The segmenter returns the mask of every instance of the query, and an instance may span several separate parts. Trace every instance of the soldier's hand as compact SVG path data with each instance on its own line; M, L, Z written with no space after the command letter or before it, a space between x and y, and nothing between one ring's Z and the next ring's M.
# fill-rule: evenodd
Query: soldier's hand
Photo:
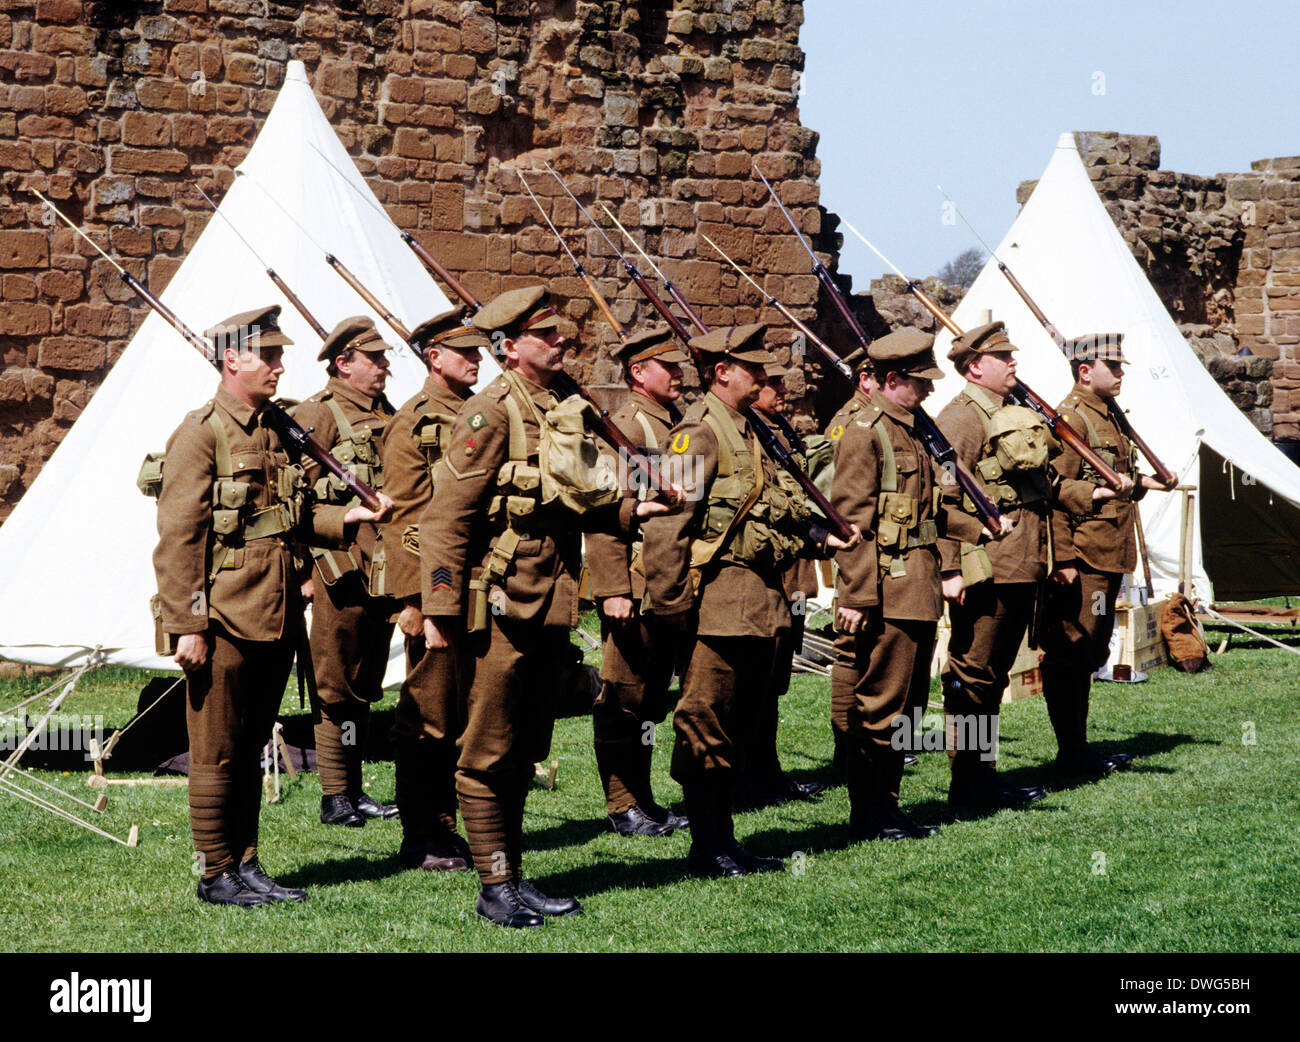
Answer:
M1060 585L1072 585L1078 581L1079 575L1077 568L1072 566L1067 566L1056 569L1051 576L1051 581Z
M364 522L382 522L387 518L394 506L392 499L383 492L377 492L377 496L380 502L379 510L371 510L361 505L357 505L349 509L344 517L344 524Z
M416 638L424 635L424 617L418 605L407 604L402 609L397 618L397 627L405 636Z
M630 597L616 596L603 599L601 603L601 611L605 618L617 624L624 625L631 621L634 617L633 602Z
M204 666L208 658L209 648L205 633L193 633L180 636L174 657L174 661L187 673L194 671Z
M853 548L860 542L862 537L860 528L855 524L851 524L851 535L850 539L846 541L833 534L828 534L826 541L827 548L836 551L848 550Z
M960 605L964 603L965 585L963 575L959 572L942 579L941 583L942 595L946 601Z
M836 627L839 632L850 634L856 634L862 626L864 613L860 611L842 606L836 606Z
M1131 492L1134 486L1134 482L1130 476L1126 474L1120 474L1119 476L1121 484L1119 491L1121 493L1126 493Z
M998 533L990 533L994 539L1000 539L1009 535L1014 529L1015 525L1014 521L1006 515L1002 515L1000 522Z
M681 499L671 502L661 499L639 500L635 509L635 516L639 519L644 519L653 516L667 514L676 509Z
M314 599L314 577L308 576L301 584L300 590L302 599L305 604L311 604Z
M1116 492L1107 486L1098 486L1093 489L1092 496L1092 501L1095 503L1105 500L1114 499Z
M427 648L441 649L450 646L448 637L450 628L445 620L441 627L433 617L423 616L423 634Z

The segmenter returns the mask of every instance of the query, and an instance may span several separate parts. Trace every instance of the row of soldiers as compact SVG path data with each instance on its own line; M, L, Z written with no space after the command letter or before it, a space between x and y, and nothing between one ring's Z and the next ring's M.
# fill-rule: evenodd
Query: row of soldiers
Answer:
M989 532L916 436L914 414L939 376L930 335L901 329L872 343L857 365L857 390L827 427L822 447L833 462L830 502L853 524L850 538L837 538L798 485L762 451L752 423L780 414L782 373L759 324L717 329L690 342L704 394L680 413L684 354L665 325L629 336L618 349L630 395L612 421L659 466L667 492L656 496L631 477L627 455L595 455L581 398L557 395L565 340L544 286L506 291L469 317L456 309L423 322L410 337L429 369L424 388L396 411L384 398L388 346L368 318L344 320L324 341L327 387L297 407L295 417L381 495L378 511L355 505L347 488L308 461L291 460L263 417L282 370L278 307L237 315L209 331L223 364L217 396L185 420L169 442L159 502L157 618L186 674L191 752L190 810L204 901L245 906L306 897L264 873L257 856L258 754L269 733L299 639L302 600L313 600L310 644L323 823L354 826L400 811L403 867L479 873L478 916L519 928L582 911L575 898L546 896L523 875L523 812L535 762L545 758L571 654L586 533L589 588L600 612L604 650L592 730L610 830L650 838L690 828L689 872L715 878L783 868L735 839L733 805L817 796L820 786L786 777L775 754L778 707L801 636L804 600L818 589L812 561L836 556L836 632L831 708L836 761L847 779L854 836L902 841L935 833L898 809L911 725L926 705L937 621L947 600L953 628L943 687L954 804L984 810L1041 800L1043 789L1006 787L996 773L996 719L1009 668L1036 609L1042 623L1044 689L1064 771L1100 776L1128 765L1126 756L1099 754L1085 739L1090 676L1105 660L1120 577L1134 568L1133 503L1148 486L1111 411L1122 379L1120 336L1089 337L1071 343L1076 384L1060 411L1124 478L1118 496L1075 454L1054 442L1033 412L1003 405L1015 379L1014 348L1000 322L958 336L949 356L968 382L938 423L1004 515L1001 529ZM379 697L394 621L404 636L408 670L395 713L396 809L374 801L360 786L368 706ZM672 777L682 786L684 814L659 804L649 784L655 725L673 713ZM503 374L473 395L483 350L499 358ZM682 680L675 707L668 690L675 672Z

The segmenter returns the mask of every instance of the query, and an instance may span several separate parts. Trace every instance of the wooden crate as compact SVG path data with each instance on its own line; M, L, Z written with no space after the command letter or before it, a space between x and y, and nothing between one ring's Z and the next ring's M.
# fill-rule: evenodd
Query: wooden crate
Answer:
M1168 664L1167 648L1159 626L1159 617L1167 600L1160 600L1144 605L1119 603L1116 607L1116 633L1118 637L1118 649L1109 665L1126 665L1137 671L1147 673Z

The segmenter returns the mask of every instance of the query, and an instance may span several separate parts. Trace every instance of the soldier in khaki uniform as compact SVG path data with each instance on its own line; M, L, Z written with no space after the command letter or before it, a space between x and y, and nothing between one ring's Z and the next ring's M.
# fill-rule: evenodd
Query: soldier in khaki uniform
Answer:
M936 422L953 447L959 461L979 479L986 494L1015 527L1007 537L986 547L945 538L938 541L944 597L948 600L951 634L943 683L948 748L951 768L950 803L981 808L1022 805L1041 799L1046 793L1038 786L1020 788L1003 785L996 774L997 722L1009 671L1030 624L1040 583L1046 578L1052 554L1049 504L1060 497L1084 510L1094 495L1093 487L1082 482L1060 482L1049 462L1049 448L1060 451L1037 414L1018 406L1005 407L1005 396L1016 386L1014 350L1001 321L975 327L955 338L948 356L967 383L940 413ZM954 483L944 495L953 509L962 505L962 492ZM1070 554L1069 543L1054 549ZM1109 495L1103 487L1095 495Z
M187 416L169 440L158 506L159 543L153 557L159 590L157 610L161 632L176 643L175 660L185 672L191 768L189 789L190 821L202 873L197 895L206 902L244 906L305 898L305 891L282 887L264 873L258 860L258 820L262 794L259 755L268 741L294 655L294 616L303 610L293 572L290 536L314 544L343 546L355 539L357 523L384 517L363 507L319 506L286 453L264 410L278 386L283 347L293 343L278 329L279 305L235 315L207 331L221 360L221 385L211 402Z
M522 820L534 766L549 750L559 683L577 616L577 580L581 562L580 527L623 522L663 507L623 498L613 474L594 466L598 450L587 440L581 452L593 465L571 469L564 487L542 486L540 455L545 425L548 448L555 448L557 429L572 430L582 414L569 407L582 402L576 396L561 404L548 386L561 370L564 338L541 285L504 292L475 314L474 326L501 346L504 373L466 403L454 423L447 448L434 473L434 494L421 519L419 534L426 642L432 649L458 643L463 693L456 788L470 849L482 884L475 908L480 918L511 927L541 926L543 916L575 914L582 910L577 900L548 898L522 875ZM590 509L592 518L580 516L576 509ZM591 479L581 490L571 482Z
M792 623L781 580L782 571L795 554L845 546L815 523L803 494L780 474L762 450L742 411L754 403L766 378L765 365L776 360L761 344L766 326L755 324L714 330L690 342L701 354L698 366L709 392L691 408L670 436L669 473L687 492L689 509L647 522L645 541L649 609L688 635L681 696L674 718L676 736L671 772L682 786L693 834L688 869L693 874L720 878L783 868L780 859L758 856L736 842L732 819L733 785L743 765L754 712L769 697L780 637Z
M1135 449L1122 432L1112 410L1118 407L1100 398L1119 394L1123 376L1122 334L1098 334L1066 342L1076 383L1058 409L1068 424L1086 435L1089 444L1125 479L1126 487L1117 497L1092 500L1086 513L1065 506L1053 512L1053 527L1058 546L1071 546L1074 553L1058 552L1047 602L1042 670L1046 703L1058 744L1057 766L1064 772L1100 777L1131 765L1131 757L1123 753L1102 754L1086 742L1091 675L1106 663L1115 618L1114 609L1122 577L1136 568L1137 556L1135 503L1150 489L1165 490L1154 478L1137 473ZM1101 487L1101 477L1068 447L1054 463L1062 478Z
M396 797L404 833L399 859L404 867L449 871L466 869L471 858L466 842L456 833L457 805L455 789L456 741L460 728L455 647L430 648L425 644L421 604L422 590L431 580L420 569L419 520L433 495L432 472L449 442L453 421L477 382L481 348L489 346L485 336L468 324L462 309L452 309L417 326L410 339L425 357L429 375L420 391L400 407L389 426L384 449L385 488L395 503L391 519L379 531L384 554L386 592L402 606L396 623L404 635L408 673L397 704L392 735L395 749Z
M815 800L826 788L817 781L800 782L786 774L781 766L777 750L777 734L779 726L779 698L788 692L791 680L794 655L802 648L808 599L816 596L819 590L816 562L812 558L800 557L792 560L782 575L782 588L791 611L791 628L779 636L776 663L772 676L771 695L759 705L754 717L755 730L750 742L741 789L741 799L754 806L779 804L792 799ZM786 447L794 452L801 465L805 463L804 446L796 434L793 445L782 424L786 392L784 381L786 370L777 363L766 366L767 380L761 388L754 407Z
M370 575L376 535L372 526L362 526L357 542L340 551L313 550L314 568L303 589L313 604L310 644L317 689L314 736L322 794L320 821L325 824L361 827L367 818L395 817L396 805L381 805L362 790L362 769L370 703L380 700L392 634L392 601L371 596ZM390 365L386 353L389 349L369 317L359 316L342 320L325 340L317 359L327 363L328 380L324 389L292 409L295 420L313 432L312 437L371 487L382 488L382 453L385 431L394 411L383 394ZM340 505L354 502L350 491L313 461L305 462L306 475L320 501Z
M976 542L983 529L973 517L940 503L934 467L915 431L913 414L941 374L933 355L933 336L905 328L872 342L869 351L880 389L852 419L836 445L831 503L864 532L863 544L837 558L837 627L856 639L854 703L848 708L843 753L851 804L850 830L855 836L896 840L929 836L938 830L919 824L897 809L905 744L896 740L900 725L910 733L912 713L928 699L929 673L937 622L942 609L936 542L945 534Z
M639 611L646 588L640 542L612 533L591 533L586 540L586 556L592 593L600 612L603 635L601 688L593 706L593 733L597 765L605 795L608 828L621 835L663 836L688 825L688 820L659 805L654 799L650 779L655 725L663 720L670 709L669 690L676 659L677 634ZM669 431L681 418L674 402L680 397L681 365L689 359L676 345L670 327L662 323L631 336L616 350L630 390L628 401L612 416L612 421L633 443L655 458L667 452Z
M843 744L848 731L848 711L855 701L855 689L860 677L858 669L858 638L854 635L837 629L833 643L834 658L831 670L831 722L834 745L834 765L843 766ZM871 398L879 390L868 353L859 347L853 354L846 356L845 361L855 367L856 386L850 398L833 416L825 428L823 437L833 446L841 439L856 415L864 410L873 410ZM916 763L916 755L905 752L905 763Z

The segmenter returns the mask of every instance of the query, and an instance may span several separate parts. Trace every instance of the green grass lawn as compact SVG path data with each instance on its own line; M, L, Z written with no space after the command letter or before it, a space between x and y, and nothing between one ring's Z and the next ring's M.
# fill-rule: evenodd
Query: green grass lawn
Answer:
M798 676L782 707L781 755L789 772L836 783L820 801L737 815L737 834L757 851L789 858L786 873L718 881L685 880L681 874L690 836L628 840L605 833L588 718L559 721L551 754L561 763L556 790L534 789L528 800L526 871L548 892L580 896L587 914L530 931L506 931L473 919L474 877L398 871L396 821L349 830L318 825L319 786L313 774L286 785L281 803L262 809L263 864L287 883L311 888L311 900L300 906L239 910L204 906L195 900L184 789L116 789L100 824L121 835L138 822L142 843L128 851L0 794L0 946L15 951L1300 951L1300 710L1300 662L1283 650L1236 645L1207 676L1188 677L1163 669L1142 685L1098 685L1094 690L1091 732L1101 748L1124 748L1139 757L1133 772L1070 788L1043 768L1056 751L1041 698L1004 707L1001 765L1013 782L1043 781L1053 791L1029 810L955 821L946 809L946 760L930 753L904 777L903 804L920 819L945 826L938 838L910 844L850 843L846 831L848 797L829 766L828 681ZM85 678L64 711L107 716L110 727L128 720L145 674L108 668ZM662 800L678 800L681 792L666 774L668 727L661 727L655 779ZM381 798L393 794L392 763L367 764L367 789ZM0 707L8 707L49 680L30 678L0 683ZM84 775L42 774L84 797Z

